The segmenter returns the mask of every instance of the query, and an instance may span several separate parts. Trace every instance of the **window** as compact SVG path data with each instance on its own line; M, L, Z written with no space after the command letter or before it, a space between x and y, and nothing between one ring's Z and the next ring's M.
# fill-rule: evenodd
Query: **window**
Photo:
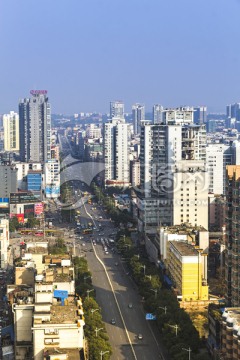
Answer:
M44 339L44 344L47 345L55 345L59 344L59 339L50 338L48 339Z

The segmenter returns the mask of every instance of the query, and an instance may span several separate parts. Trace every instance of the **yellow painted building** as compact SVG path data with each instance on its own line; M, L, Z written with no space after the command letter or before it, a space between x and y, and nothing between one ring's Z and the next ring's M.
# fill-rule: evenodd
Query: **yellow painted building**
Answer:
M207 282L204 277L204 267L205 256L201 254L201 250L194 247L186 242L182 241L169 241L168 267L168 271L171 278L179 299L186 301L208 300L208 287Z

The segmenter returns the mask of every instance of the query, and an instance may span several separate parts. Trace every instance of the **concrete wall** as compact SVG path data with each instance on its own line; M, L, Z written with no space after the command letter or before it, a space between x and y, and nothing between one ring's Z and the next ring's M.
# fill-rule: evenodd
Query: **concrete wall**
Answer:
M35 281L35 275L34 270L33 268L17 267L15 269L15 284L18 285L24 284L31 285L33 286Z

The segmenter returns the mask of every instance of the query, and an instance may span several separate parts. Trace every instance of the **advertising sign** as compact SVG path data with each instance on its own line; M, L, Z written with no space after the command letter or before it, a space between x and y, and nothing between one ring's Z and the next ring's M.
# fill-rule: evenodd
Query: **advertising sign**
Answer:
M12 218L16 217L17 218L19 223L24 223L24 214L10 214L10 218Z
M29 205L24 205L24 216L25 218L34 217L34 204L27 204Z
M9 206L9 198L0 198L0 208L8 208Z
M10 193L10 204L17 204L32 203L39 202L39 198L38 200L31 192L19 192L17 193Z
M35 204L34 205L34 211L35 215L41 215L43 213L44 207L43 208L43 203L37 203Z

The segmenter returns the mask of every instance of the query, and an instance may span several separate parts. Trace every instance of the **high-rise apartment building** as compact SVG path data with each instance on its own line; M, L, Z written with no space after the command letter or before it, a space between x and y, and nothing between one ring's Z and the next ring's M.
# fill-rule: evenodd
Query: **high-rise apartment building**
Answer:
M206 150L206 156L207 168L209 176L209 192L215 194L221 194L225 195L226 179L226 165L240 165L240 142L237 140L234 141L229 143L224 144L220 143L208 143Z
M132 119L133 125L134 135L140 134L141 121L145 119L145 106L140 104L134 104L132 107Z
M236 307L240 305L240 274L239 270L240 252L240 243L239 239L240 235L240 221L239 217L240 201L240 165L232 165L227 167L226 190L226 226L225 245L226 249L225 262L225 297L228 305L231 306Z
M158 124L162 123L162 118L163 106L158 104L154 104L156 105L153 105L153 124Z
M114 101L110 102L110 117L111 119L115 117L115 118L119 118L124 119L124 103L121 101Z
M3 117L4 138L4 151L9 151L18 152L19 150L19 115L13 111L9 111L11 112L8 114L4 114Z
M207 229L208 225L207 206L208 208L208 179L206 169L206 134L205 125L197 125L193 124L193 108L181 108L177 109L168 109L163 111L163 122L166 124L154 125L147 121L142 123L140 141L140 191L138 195L139 230L147 233L156 232L158 225L179 225L186 222L196 225L200 225Z
M112 120L104 124L104 150L105 172L105 185L119 186L128 185L130 180L129 159L128 134L128 126L123 119L113 118Z
M207 168L209 176L209 192L215 194L225 194L225 183L226 165L232 165L232 156L231 149L229 145L217 143L212 144L208 144L206 150L206 156Z
M203 106L199 106L201 107L195 107L194 110L194 123L197 124L203 124L207 123L207 107Z
M20 155L21 161L27 162L31 161L38 162L44 162L51 159L51 109L46 90L32 90L31 93L32 97L20 100L19 105L19 117L20 139Z

